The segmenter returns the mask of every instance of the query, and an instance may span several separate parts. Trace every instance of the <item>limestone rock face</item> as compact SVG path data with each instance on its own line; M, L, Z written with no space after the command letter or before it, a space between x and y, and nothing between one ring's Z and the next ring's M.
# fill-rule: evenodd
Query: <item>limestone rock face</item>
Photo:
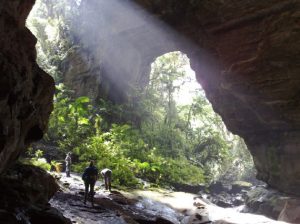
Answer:
M39 68L35 61L36 57L36 53L35 49L36 39L25 26L25 20L35 1L33 0L15 0L7 1L1 0L0 3L0 94L0 174L4 172L17 158L21 152L33 141L41 139L45 130L52 107L52 99L54 91L54 84L53 79Z
M92 55L79 49L75 48L69 51L68 56L63 63L64 84L69 87L73 90L76 96L88 96L92 99L96 99L100 96L99 89L99 85L101 81L99 76L100 71L96 61L91 57Z
M263 214L268 217L275 219L275 220L284 221L288 223L299 223L300 217L300 202L299 198L284 194L275 190L269 189L262 186L254 188L247 193L246 202L246 207L244 208L244 212L248 212L252 213Z
M16 164L0 177L0 223L12 224L15 223L29 223L36 224L40 223L71 224L70 220L67 219L54 208L49 205L48 202L52 196L56 193L59 188L59 186L53 177L41 168L29 165Z
M82 20L85 24L83 31L79 32L85 50L88 49L100 71L100 77L110 82L109 95L119 99L126 95L129 83L148 83L150 65L158 56L172 51L179 50L187 54L191 61L191 65L216 112L220 114L227 127L234 133L244 138L253 156L258 173L258 178L279 190L300 195L300 94L300 81L299 77L300 65L300 36L299 31L300 3L296 0L285 0L256 1L248 0L238 1L228 0L178 1L174 0L166 1L134 0L135 4L125 1L110 1L82 0ZM107 87L99 85L103 92ZM89 71L95 71L93 65Z
M53 195L58 191L59 187L55 180L52 176L42 169L38 167L27 165L16 164L10 169L4 173L0 180L1 193L0 196L2 203L1 208L6 208L25 207L29 206L44 207L48 202Z

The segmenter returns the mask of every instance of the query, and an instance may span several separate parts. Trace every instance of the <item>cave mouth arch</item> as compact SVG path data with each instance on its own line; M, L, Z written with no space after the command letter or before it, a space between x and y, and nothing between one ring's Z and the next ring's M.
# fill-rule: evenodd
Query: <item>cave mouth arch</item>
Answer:
M208 134L210 131L220 137L224 143L228 144L228 156L234 158L231 163L235 165L229 168L221 162L217 163L213 161L209 162L202 159L202 163L209 164L216 175L212 177L212 181L217 180L221 180L227 182L243 179L251 182L256 181L255 176L256 172L254 168L252 157L242 139L236 135L234 135L229 131L219 115L214 112L211 104L206 97L204 90L196 79L195 73L190 66L190 61L187 55L179 51L173 51L159 56L152 62L151 67L148 84L145 89L155 90L159 92L160 99L165 99L165 104L167 108L165 111L166 121L169 116L172 117L172 112L170 116L168 112L174 108L173 115L178 109L178 116L186 116L188 120L183 122L188 124L192 131L198 132L199 142L193 151L196 154L203 154L211 152L213 154L215 140L213 135ZM191 155L191 161L197 161L201 156ZM220 155L224 150L219 144L217 151ZM177 129L176 124L172 128ZM184 108L189 108L186 112Z

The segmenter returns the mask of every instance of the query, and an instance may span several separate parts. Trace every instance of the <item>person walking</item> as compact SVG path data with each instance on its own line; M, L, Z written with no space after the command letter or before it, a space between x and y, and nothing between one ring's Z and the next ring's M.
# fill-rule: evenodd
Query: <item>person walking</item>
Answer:
M110 169L106 168L101 171L101 175L103 176L105 184L105 189L111 191L111 183L112 171Z
M82 176L82 178L84 182L85 188L84 203L85 205L88 197L89 194L91 198L91 203L94 208L94 187L96 182L98 178L98 170L94 165L94 161L90 161L90 163L88 167L84 170L84 172Z

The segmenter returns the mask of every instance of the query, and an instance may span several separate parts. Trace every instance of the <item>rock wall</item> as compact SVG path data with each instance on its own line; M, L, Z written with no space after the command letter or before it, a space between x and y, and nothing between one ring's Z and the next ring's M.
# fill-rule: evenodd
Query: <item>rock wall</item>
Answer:
M20 223L41 224L39 223L52 224L69 224L72 222L64 217L59 211L52 207L48 202L53 195L58 191L59 187L56 181L51 175L41 168L30 165L16 164L0 177L0 223L11 224Z
M270 185L280 190L300 195L300 148L300 106L299 102L300 84L299 73L300 67L299 0L281 0L259 1L247 0L239 1L227 0L179 1L173 0L165 1L133 0L138 4L133 4L129 1L108 1L82 0L82 14L83 28L79 35L82 39L83 49L88 51L96 63L87 71L93 71L98 66L99 76L103 78L109 87L98 83L98 87L114 99L124 100L129 86L136 83L144 84L148 82L150 64L160 55L176 50L186 53L191 60L191 66L196 72L198 80L204 89L208 98L213 105L215 111L220 114L228 128L234 133L244 138L253 156L258 173L258 178L265 181Z
M21 152L33 141L41 139L46 128L49 116L52 109L52 99L54 91L54 83L51 77L41 70L36 63L36 53L35 49L36 39L25 26L25 20L35 1L33 0L12 0L8 1L0 0L0 96L0 174L4 172L18 157Z
M300 153L299 142L300 127L299 86L300 82L299 78L300 64L299 1L271 1L258 3L254 1L203 1L198 7L197 16L179 25L200 47L209 50L217 63L213 62L211 72L202 71L204 66L200 63L201 57L195 58L191 53L192 65L196 72L197 76L216 112L221 115L227 127L233 132L244 138L253 156L258 173L258 178L265 181L270 185L283 191L300 195L300 166L299 159ZM202 33L205 33L205 37L198 32L190 33L195 28L192 22L203 28ZM192 26L189 30L186 26Z
M262 186L259 186L254 188L247 193L246 201L246 205L242 212L250 213L263 214L268 217L272 218L276 220L283 221L289 223L299 223L300 217L300 199L289 195L283 194L275 190L266 188Z

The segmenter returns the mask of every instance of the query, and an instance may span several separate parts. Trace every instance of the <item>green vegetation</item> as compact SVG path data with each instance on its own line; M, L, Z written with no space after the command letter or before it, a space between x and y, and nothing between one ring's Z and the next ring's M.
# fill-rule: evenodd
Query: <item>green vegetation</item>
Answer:
M50 171L51 167L52 166L48 163L47 163L46 159L42 157L43 155L43 151L39 150L36 150L32 155L32 148L30 148L27 153L28 153L28 157L20 159L20 163L21 162L25 164L29 164L32 165L37 166L47 171Z
M72 24L70 17L76 15L78 8L75 1L52 1L51 6L46 5L45 1L37 1L41 9L35 13L37 17L29 20L30 25L39 39L38 50L38 61L41 67L53 76L57 82L54 100L54 107L49 124L48 131L43 141L45 145L55 146L57 150L56 160L61 161L64 154L69 151L73 151L73 170L81 173L91 159L95 160L99 169L109 166L113 171L113 181L115 185L134 187L140 187L140 179L148 181L159 186L181 183L191 184L208 183L218 179L229 181L242 179L253 171L252 159L242 140L228 132L221 119L213 110L206 98L203 90L199 87L194 90L194 94L183 101L178 101L178 96L184 95L190 84L197 82L187 74L188 58L180 52L169 53L158 58L153 64L149 84L145 86L134 86L127 103L120 105L115 105L111 102L102 99L97 102L91 102L89 98L85 96L75 98L74 93L63 84L61 65L69 50L76 46L72 32ZM42 155L34 156L29 160L33 163L37 163ZM65 4L69 5L63 14L58 13ZM52 161L52 166L57 166L57 162Z

